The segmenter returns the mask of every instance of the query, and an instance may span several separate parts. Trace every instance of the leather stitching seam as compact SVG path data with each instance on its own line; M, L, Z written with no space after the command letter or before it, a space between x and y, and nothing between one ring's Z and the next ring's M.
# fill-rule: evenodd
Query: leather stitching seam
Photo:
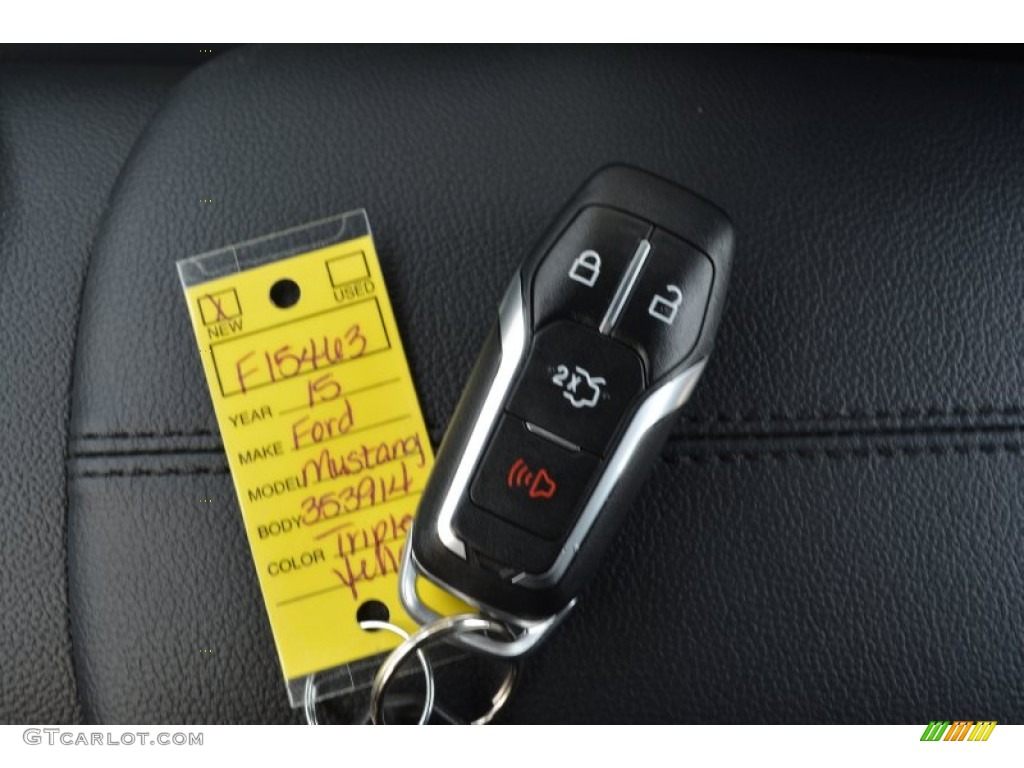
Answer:
M1024 415L1024 405L999 406L981 405L948 407L924 406L893 411L887 410L836 412L825 411L800 414L771 413L763 414L752 414L718 412L704 416L700 415L684 415L679 418L684 423L699 425L719 423L724 424L806 423L843 421L900 420L952 418L1014 417ZM219 437L219 430L195 430L85 432L72 435L73 439L162 438L167 437ZM436 427L427 427L432 432Z
M1024 453L1024 443L1017 442L968 445L939 445L916 447L862 447L846 449L825 448L813 449L799 448L762 451L725 451L713 453L671 454L662 456L663 462L673 465L686 463L701 464L714 462L727 463L755 462L763 460L786 461L791 459L814 460L820 458L836 459L897 458L912 458L920 456L1018 454Z

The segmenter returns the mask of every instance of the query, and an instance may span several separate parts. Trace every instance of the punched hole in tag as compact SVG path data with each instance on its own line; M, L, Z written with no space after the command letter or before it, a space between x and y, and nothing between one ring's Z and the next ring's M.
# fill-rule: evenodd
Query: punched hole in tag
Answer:
M299 301L301 294L299 286L295 281L288 278L282 278L274 283L270 289L269 296L272 303L277 307L281 309L287 309L292 307Z
M383 624L390 622L390 612L386 604L378 600L371 599L363 602L358 608L356 612L356 620L362 626L367 622ZM379 631L379 628L375 626L364 627L364 631L373 632Z

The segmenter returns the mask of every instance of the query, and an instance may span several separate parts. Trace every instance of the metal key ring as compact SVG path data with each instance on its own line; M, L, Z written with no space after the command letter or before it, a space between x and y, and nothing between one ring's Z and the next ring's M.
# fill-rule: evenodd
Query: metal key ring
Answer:
M508 639L515 639L513 634L503 623L475 614L465 614L460 616L442 618L424 626L394 649L379 669L373 681L370 700L370 719L373 724L382 724L382 704L385 693L401 664L414 652L420 654L428 646L449 638L455 638L474 633L496 633ZM478 725L489 723L506 704L518 680L518 664L512 661L500 686L491 699L491 709L469 724Z
M433 713L435 702L435 683L433 673L426 656L421 651L417 651L417 655L424 674L425 682L425 698L418 725L426 725ZM311 674L306 677L303 698L303 707L308 725L319 725L316 713L316 695L315 674ZM368 619L359 622L359 626L365 630L382 630L390 632L402 638L403 642L409 641L410 635L403 629L389 622Z

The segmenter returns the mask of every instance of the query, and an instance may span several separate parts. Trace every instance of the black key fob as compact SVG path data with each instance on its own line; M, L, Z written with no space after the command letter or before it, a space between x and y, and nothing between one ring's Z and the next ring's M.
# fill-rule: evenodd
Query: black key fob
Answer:
M448 429L418 509L411 538L411 566L436 583L492 615L526 623L555 616L568 606L599 564L698 379L711 352L729 277L734 235L728 216L708 201L664 179L630 167L614 166L601 169L577 193L514 277L500 305L497 324L488 337Z

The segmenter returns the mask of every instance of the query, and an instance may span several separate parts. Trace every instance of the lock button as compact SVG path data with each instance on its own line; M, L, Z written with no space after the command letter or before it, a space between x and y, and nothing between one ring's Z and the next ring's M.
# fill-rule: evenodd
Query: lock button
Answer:
M534 328L539 328L554 319L573 320L597 329L608 310L618 285L639 245L652 228L648 223L609 208L590 206L580 212L554 245L537 270L533 285Z
M649 380L654 381L682 362L694 346L700 334L713 282L714 268L709 258L691 245L656 228L650 238L651 250L645 267L612 335L616 338L642 350L646 355Z
M600 275L601 261L600 254L596 251L592 250L585 250L575 258L569 271L569 278L589 288L593 287Z

